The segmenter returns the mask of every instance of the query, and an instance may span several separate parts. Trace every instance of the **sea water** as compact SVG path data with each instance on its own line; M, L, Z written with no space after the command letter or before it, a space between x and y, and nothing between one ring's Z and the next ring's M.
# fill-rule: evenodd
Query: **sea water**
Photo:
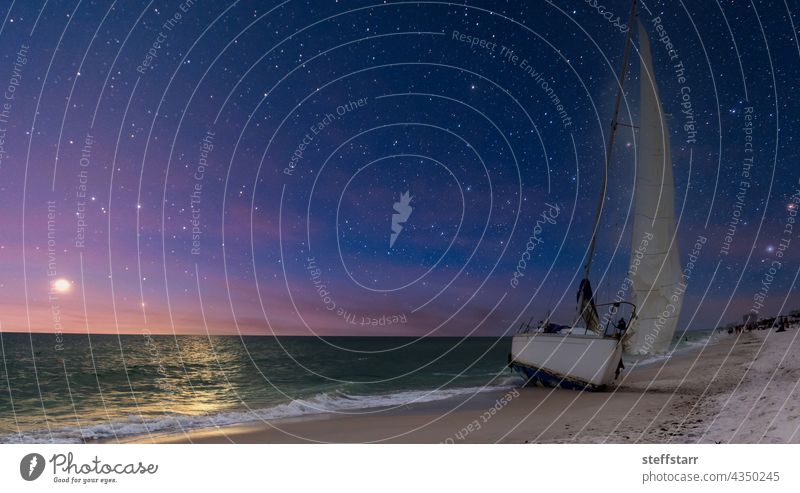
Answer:
M152 433L163 433L329 412L363 413L415 403L447 399L459 395L502 389L520 383L505 367L510 346L510 338L442 338L360 337L277 337L114 335L65 335L61 350L56 350L54 334L0 333L0 442L74 442Z
M663 353L642 355L637 356L625 354L623 356L623 361L626 365L630 364L634 364L638 367L645 365L662 362L674 354L693 349L701 348L716 341L720 335L719 331L709 330L696 330L694 331L677 331L673 337L669 346Z

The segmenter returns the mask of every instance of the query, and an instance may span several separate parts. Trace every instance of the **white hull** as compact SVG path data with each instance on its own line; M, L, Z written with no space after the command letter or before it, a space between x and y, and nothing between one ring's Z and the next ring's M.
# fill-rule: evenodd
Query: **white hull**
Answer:
M514 369L524 374L531 384L582 390L604 390L613 384L621 358L622 344L618 338L586 335L535 333L524 333L513 336L510 364Z

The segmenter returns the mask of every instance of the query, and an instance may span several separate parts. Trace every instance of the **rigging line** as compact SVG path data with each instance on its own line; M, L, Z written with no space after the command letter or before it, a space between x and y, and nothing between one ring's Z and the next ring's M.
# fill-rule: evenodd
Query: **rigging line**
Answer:
M585 265L584 266L584 279L588 280L597 238L600 216L603 207L607 185L608 172L615 135L618 124L617 120L622 96L624 92L624 87L632 38L633 29L632 25L636 14L636 0L633 0L628 22L628 31L625 44L623 50L622 66L620 70L619 83L611 125L609 137L609 141L606 152L600 195L598 199L592 231L592 235Z

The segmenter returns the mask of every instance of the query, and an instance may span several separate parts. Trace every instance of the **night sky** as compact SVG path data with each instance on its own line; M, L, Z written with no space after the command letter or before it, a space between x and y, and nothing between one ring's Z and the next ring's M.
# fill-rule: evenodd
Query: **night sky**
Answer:
M570 320L590 235L630 4L626 1L512 2L241 1L30 1L0 5L0 328L5 331L73 332L372 335L498 335L514 331L522 320L542 318L549 309ZM709 329L739 319L754 307L762 317L800 308L796 287L800 242L793 222L800 197L798 154L800 67L800 3L783 1L648 2L639 11L650 37L657 81L670 128L681 261L690 276L679 329ZM629 261L636 130L619 128L591 279L599 302L612 298L622 281ZM639 62L634 49L620 120L637 122Z

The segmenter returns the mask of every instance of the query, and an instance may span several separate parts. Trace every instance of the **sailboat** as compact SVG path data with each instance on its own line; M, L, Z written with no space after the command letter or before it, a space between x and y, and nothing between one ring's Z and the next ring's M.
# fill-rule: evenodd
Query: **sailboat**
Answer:
M600 193L596 209L593 229L577 297L577 316L570 325L559 325L546 320L533 327L528 323L513 336L509 366L523 375L528 384L579 390L602 391L613 386L623 368L622 353L652 354L666 351L675 331L683 297L682 284L683 280L675 232L674 201L674 187L668 130L655 81L648 36L642 24L638 22L640 65L640 113L632 226L631 253L627 278L631 299L596 305L590 281L590 269L598 234L615 134L618 126L618 117L632 40L633 22L636 18L636 0L631 7L619 79L619 86L610 129ZM604 307L607 312L601 321L597 310ZM623 316L614 324L612 318L625 312L628 320Z

